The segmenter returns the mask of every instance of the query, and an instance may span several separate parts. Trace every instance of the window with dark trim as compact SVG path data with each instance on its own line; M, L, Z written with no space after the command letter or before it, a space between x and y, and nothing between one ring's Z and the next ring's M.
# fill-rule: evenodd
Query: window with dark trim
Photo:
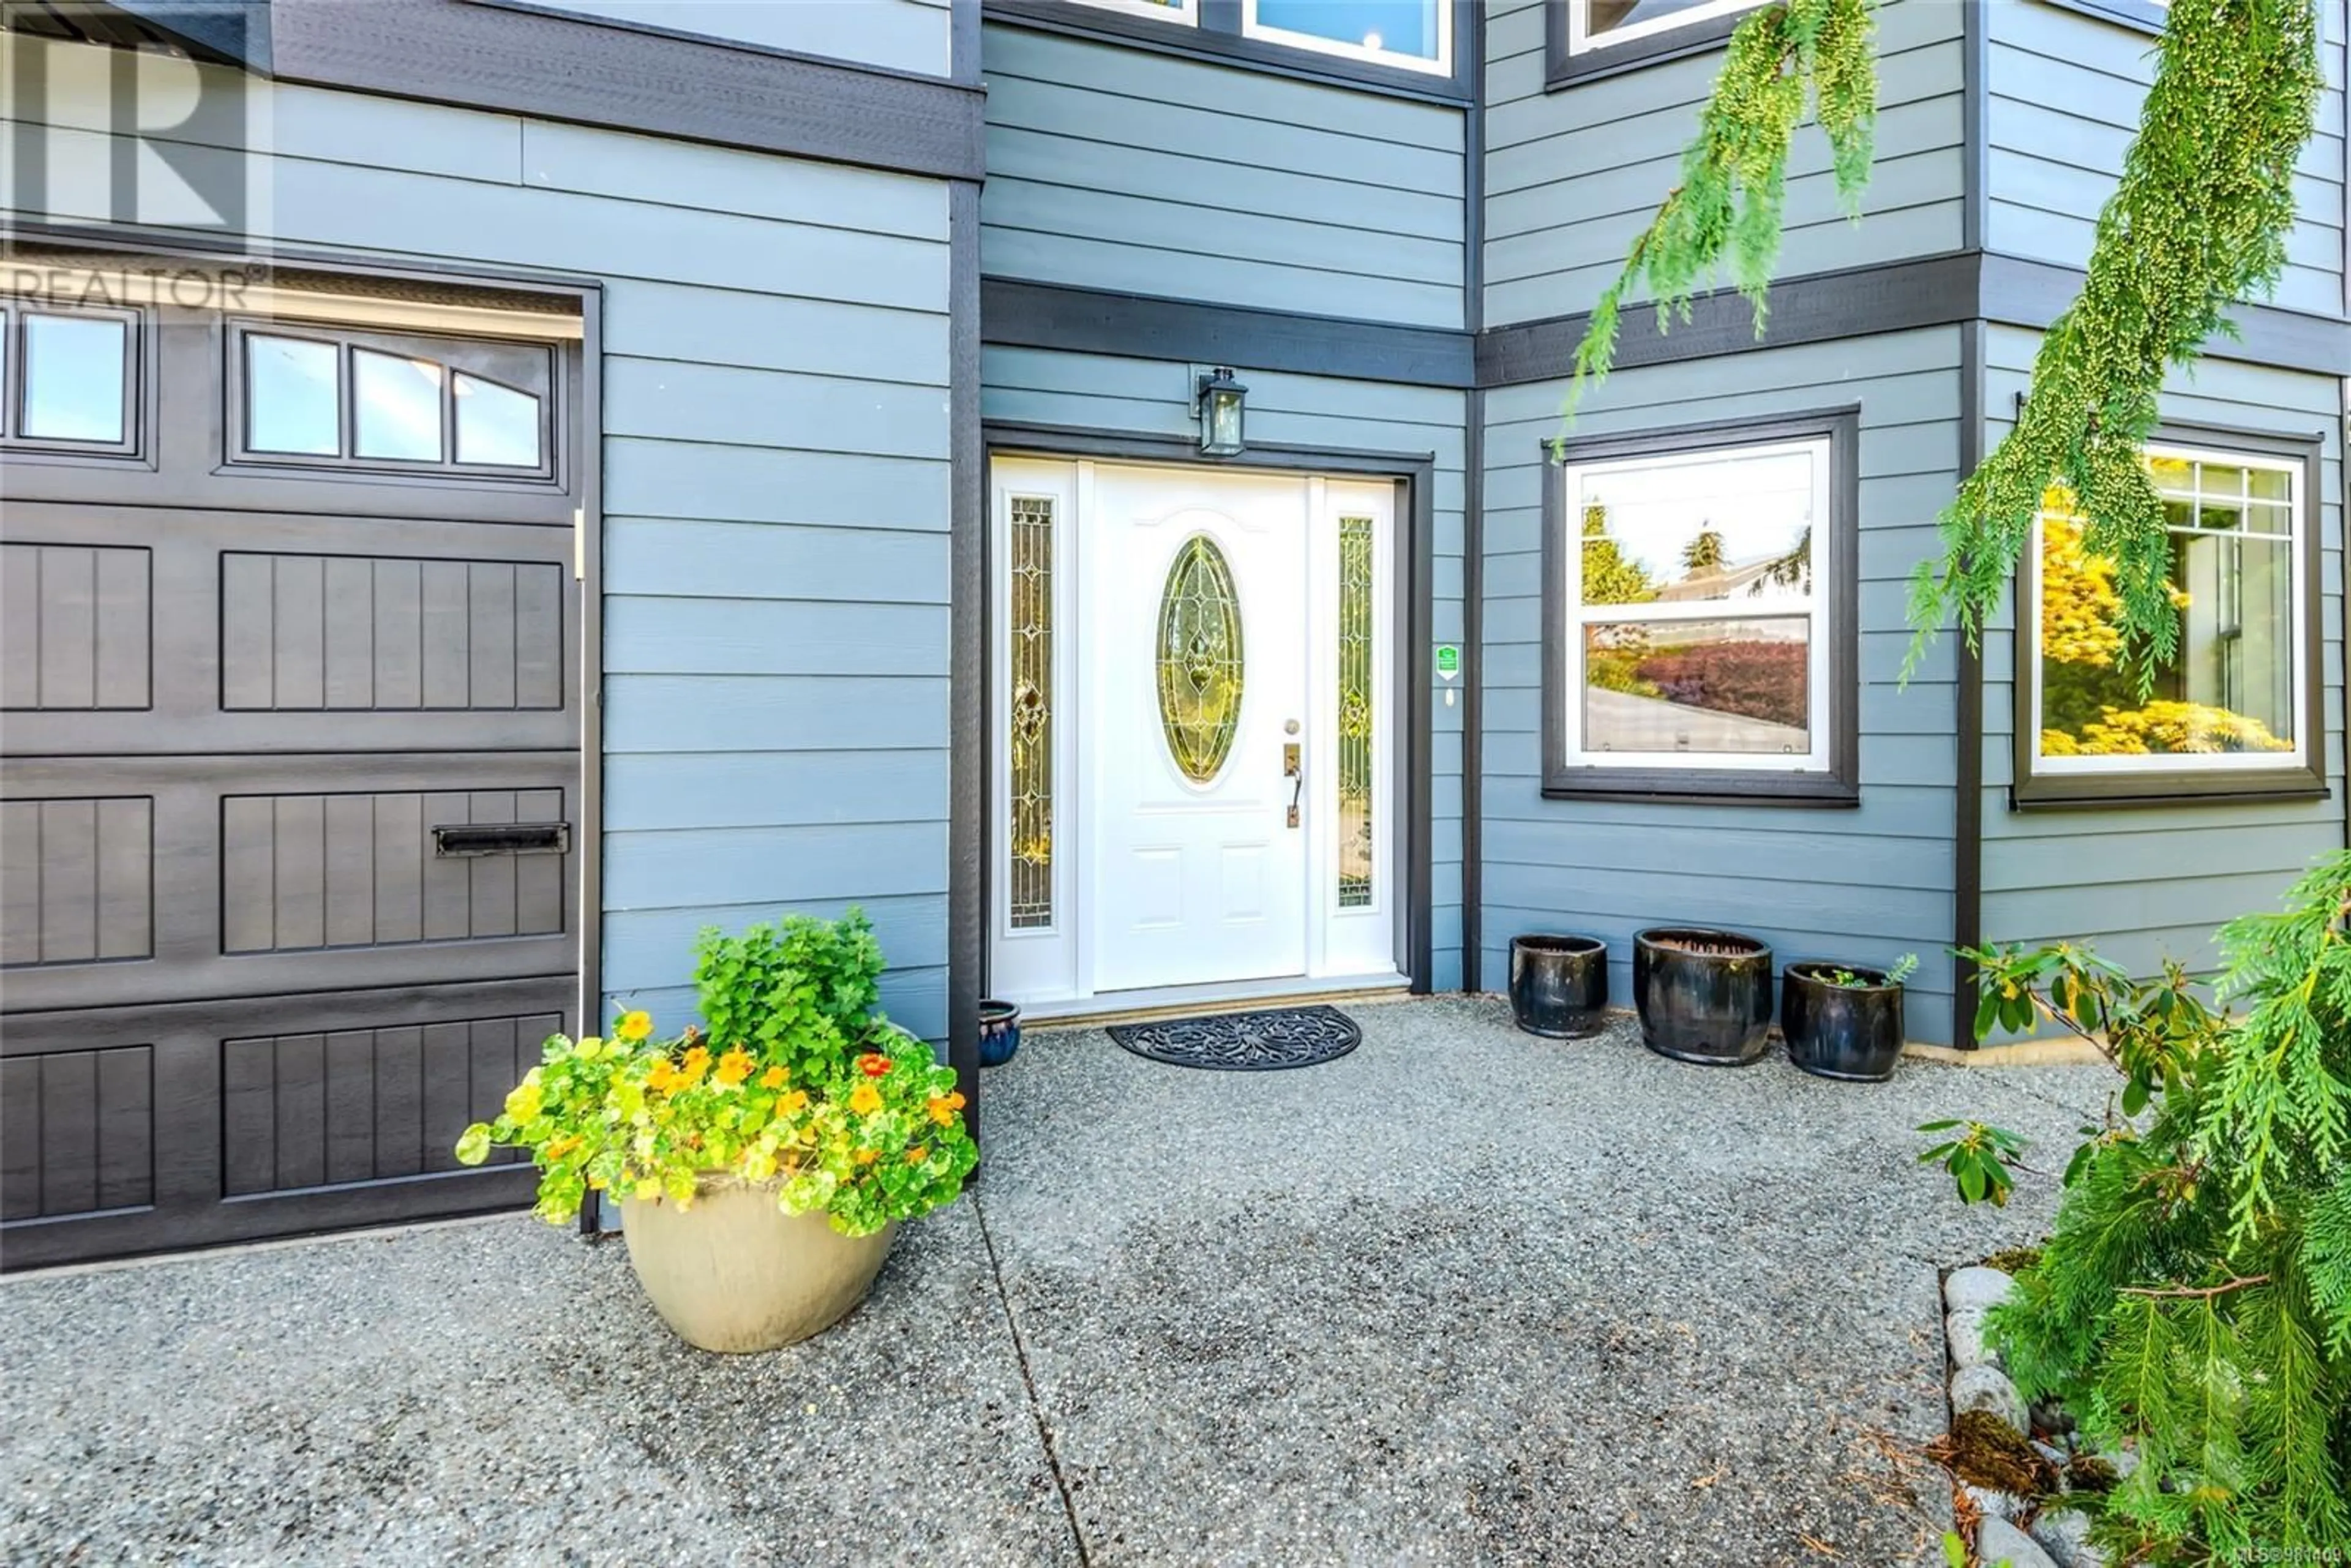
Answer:
M0 298L0 447L105 456L136 455L141 448L141 369L143 350L143 314L136 309L55 306L24 298Z
M1544 520L1544 793L1850 804L1856 799L1855 455L1858 414L1846 411L1573 441L1555 453L1546 470Z
M1298 77L1445 101L1465 101L1469 89L1475 0L986 0L988 19L1119 41Z
M1547 87L1553 89L1719 48L1742 18L1766 0L1545 0Z
M2064 489L2049 492L2020 579L2015 797L2018 803L2174 801L2184 796L2324 793L2320 564L2316 528L2317 442L2257 438L2173 426L2150 442L2144 456L2163 503L2170 538L2171 596L2179 616L2179 646L2146 689L2122 664L2112 560L2084 549L2085 521Z
M2168 23L2169 0L2045 0L2050 4L2104 20L2150 33L2160 33Z
M548 478L555 474L555 361L547 344L420 336L286 321L239 320L230 326L226 371L233 459L241 464L336 467L488 477Z

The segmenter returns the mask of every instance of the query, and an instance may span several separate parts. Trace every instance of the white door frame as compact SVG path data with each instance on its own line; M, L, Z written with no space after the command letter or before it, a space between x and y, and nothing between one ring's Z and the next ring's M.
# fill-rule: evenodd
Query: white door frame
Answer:
M1095 476L1101 468L1198 476L1196 464L991 452L988 487L987 789L984 850L988 992L1020 1003L1031 1016L1403 985L1411 972L1407 939L1415 925L1408 849L1416 797L1427 781L1405 777L1413 750L1403 731L1413 720L1403 679L1405 603L1397 590L1410 529L1405 488L1395 476L1218 465L1217 471L1305 486L1310 548L1307 617L1309 841L1305 970L1293 977L1101 992L1094 987L1092 880L1098 863L1093 805L1101 764L1085 716L1096 699L1087 647L1104 632L1084 584L1093 574ZM1010 659L1011 501L1048 505L1053 517L1050 727L1053 785L1049 924L1011 926ZM1367 906L1337 908L1337 521L1343 502L1374 518L1374 894Z

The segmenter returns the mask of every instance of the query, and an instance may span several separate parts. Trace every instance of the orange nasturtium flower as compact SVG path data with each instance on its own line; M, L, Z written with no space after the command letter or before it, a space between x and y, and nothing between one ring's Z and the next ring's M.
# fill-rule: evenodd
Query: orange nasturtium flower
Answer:
M615 1024L614 1032L621 1039L633 1043L644 1041L653 1033L653 1022L651 1013L642 1009L632 1009L623 1013Z
M797 1114L808 1105L810 1097L806 1091L793 1090L780 1096L775 1107L776 1115L789 1116Z
M948 1125L956 1119L956 1103L962 1097L958 1094L951 1097L934 1096L927 1101L927 1110L931 1118L941 1126Z
M679 1076L682 1084L690 1086L699 1082L708 1070L711 1060L709 1051L705 1047L697 1045L687 1051L681 1064Z
M859 1147L855 1152L855 1159L859 1165L871 1165L879 1158L880 1150L870 1147Z
M759 1081L761 1087L769 1090L781 1089L789 1078L789 1070L779 1064L769 1067L762 1075Z
M869 1052L859 1056L857 1065L865 1075L872 1078L879 1078L887 1074L892 1065L890 1059L881 1054Z
M870 1083L859 1083L849 1097L849 1106L852 1113L862 1115L871 1115L882 1108L883 1101L879 1092Z
M916 1145L906 1150L906 1162L910 1165L921 1165L927 1159L929 1152L926 1145Z
M672 1063L665 1059L656 1061L646 1071L646 1087L656 1092L668 1092L682 1085Z
M731 1086L740 1084L748 1077L757 1064L753 1057L737 1046L730 1050L719 1059L715 1076L720 1084Z

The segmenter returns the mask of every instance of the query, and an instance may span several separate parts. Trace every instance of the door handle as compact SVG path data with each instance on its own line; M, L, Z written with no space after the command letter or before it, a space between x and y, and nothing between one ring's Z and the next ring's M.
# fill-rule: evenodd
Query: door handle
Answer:
M1302 765L1301 746L1295 742L1284 744L1284 776L1293 779L1293 796L1287 810L1287 827L1295 830L1301 826L1301 803L1302 797Z

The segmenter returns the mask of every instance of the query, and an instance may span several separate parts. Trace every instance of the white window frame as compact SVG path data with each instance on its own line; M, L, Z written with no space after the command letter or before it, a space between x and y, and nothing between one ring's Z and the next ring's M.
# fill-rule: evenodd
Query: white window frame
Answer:
M2032 768L2036 777L2108 777L2151 773L2269 771L2311 766L2307 648L2311 594L2304 529L2309 527L2303 461L2264 453L2165 442L2149 442L2142 455L2283 474L2287 476L2289 531L2283 536L2239 530L2235 537L2283 539L2289 549L2291 621L2286 647L2293 674L2289 712L2294 719L2294 751L2052 756L2043 752L2044 653L2041 644L2043 528L2048 514L2037 515L2029 543L2031 563L2030 706Z
M1242 36L1352 60L1450 78L1453 74L1453 36L1458 23L1453 10L1458 0L1437 0L1437 55L1431 58L1383 48L1379 49L1271 26L1258 20L1259 0L1243 0ZM1740 0L1740 4L1759 3L1762 0Z
M1562 758L1565 767L1646 771L1674 770L1826 775L1833 771L1835 719L1832 689L1834 584L1826 580L1836 558L1829 546L1835 508L1833 438L1824 434L1562 465L1555 482L1562 486L1560 560L1562 613L1560 689ZM1808 606L1799 611L1792 598L1743 606L1737 599L1623 605L1586 605L1582 602L1581 495L1585 478L1612 472L1723 463L1793 453L1810 454L1813 472L1813 576ZM1807 695L1809 749L1805 754L1608 750L1586 747L1584 730L1586 626L1595 623L1665 623L1750 619L1791 619L1808 618Z
M1157 4L1153 0L1076 0L1076 3L1095 8L1147 17L1175 25L1196 26L1198 0L1180 0L1174 5Z
M1711 0L1677 14L1596 34L1589 30L1589 0L1559 0L1567 7L1568 51L1571 56L1593 52L1643 38L1668 33L1760 7L1769 0Z

